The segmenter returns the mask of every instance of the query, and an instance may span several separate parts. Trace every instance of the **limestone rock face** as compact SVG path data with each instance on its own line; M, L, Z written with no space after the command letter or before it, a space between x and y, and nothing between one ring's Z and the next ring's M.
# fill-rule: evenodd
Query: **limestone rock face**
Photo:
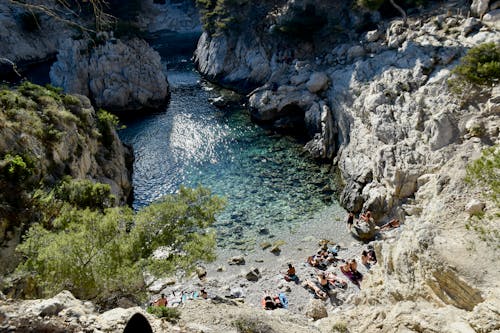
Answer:
M138 110L144 108L155 108L164 104L168 96L168 83L163 73L159 55L144 40L134 39L124 42L120 40L108 39L105 43L94 48L86 53L87 41L78 41L67 39L58 55L58 61L53 64L50 74L52 84L61 87L67 92L91 95L96 105L111 110Z
M263 47L255 42L248 43L243 37L235 39L229 39L224 35L219 35L210 37L207 33L203 33L199 40L195 55L195 61L201 73L212 79L220 79L220 83L224 85L230 84L245 90L256 86L257 83L262 82L268 79L271 73L271 69L267 54Z

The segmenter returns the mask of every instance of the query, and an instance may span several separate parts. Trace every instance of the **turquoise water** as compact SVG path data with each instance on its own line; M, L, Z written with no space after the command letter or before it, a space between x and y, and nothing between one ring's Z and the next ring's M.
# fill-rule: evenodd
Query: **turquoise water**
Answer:
M221 91L202 80L192 67L187 61L167 72L171 88L171 101L167 109L155 115L127 124L127 128L119 132L123 141L133 146L135 155L133 180L134 186L134 208L139 208L166 194L175 193L181 184L188 186L202 185L209 188L216 194L227 197L228 206L218 217L217 227L219 245L227 247L235 246L251 248L260 238L277 236L280 230L294 228L298 222L310 217L312 213L332 203L331 178L328 167L317 164L303 151L303 143L291 137L277 135L258 126L251 122L248 110L238 105L220 109L209 103L209 99L220 96Z

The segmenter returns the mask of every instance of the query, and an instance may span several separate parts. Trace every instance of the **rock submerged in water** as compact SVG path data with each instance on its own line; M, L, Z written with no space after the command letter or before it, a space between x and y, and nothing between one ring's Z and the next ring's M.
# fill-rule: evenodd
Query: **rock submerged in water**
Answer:
M56 61L52 66L50 72L51 84L61 87L67 92L82 94L88 96L92 96L94 103L99 107L114 111L124 111L159 108L167 102L169 87L166 77L163 72L159 54L155 51L143 40L136 38L126 41L110 38L102 44L88 51L88 40L76 40L68 39L62 44Z

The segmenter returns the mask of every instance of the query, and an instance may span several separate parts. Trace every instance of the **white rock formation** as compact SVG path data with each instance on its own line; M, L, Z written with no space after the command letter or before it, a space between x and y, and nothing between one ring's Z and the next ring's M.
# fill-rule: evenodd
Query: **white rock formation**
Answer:
M158 107L165 103L168 96L168 83L163 73L159 55L144 40L134 39L124 42L120 40L108 39L103 45L99 45L87 52L88 40L73 40L69 39L64 42L58 55L58 60L53 65L50 72L51 81L53 85L62 87L66 92L77 93L91 96L97 106L112 110L137 110L143 108L153 108Z
M248 45L244 39L230 40L223 34L213 37L209 37L207 33L203 33L199 40L197 49L195 53L195 60L201 72L210 78L214 79L220 77L224 78L221 83L230 83L247 89L253 86L257 83L266 81L269 77L271 73L271 68L267 58L267 54L263 47L256 43Z
M489 5L490 0L473 0L470 8L472 15L473 15L480 18L487 12Z

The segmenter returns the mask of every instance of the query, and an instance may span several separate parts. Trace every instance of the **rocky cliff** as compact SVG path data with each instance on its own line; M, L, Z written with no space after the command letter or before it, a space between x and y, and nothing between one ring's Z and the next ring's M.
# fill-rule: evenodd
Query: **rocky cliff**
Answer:
M360 295L352 298L342 309L318 324L322 331L329 331L335 326L352 332L492 332L500 328L498 270L495 248L466 226L472 219L465 209L471 199L480 199L482 189L474 189L464 183L466 165L478 157L481 150L499 143L500 111L498 83L457 95L451 91L448 81L452 76L451 71L468 49L486 42L500 43L497 22L491 20L496 14L497 2L474 1L473 11L478 18L465 16L469 9L458 1L414 12L406 20L384 19L384 13L358 10L346 14L350 4L337 8L336 14L325 14L310 1L269 2L268 12L261 14L261 23L236 30L205 33L200 40L196 54L199 68L209 78L225 84L235 84L249 92L249 101L255 119L271 123L277 129L306 129L311 139L305 148L319 158L332 159L341 172L346 185L340 200L347 209L357 212L371 210L379 223L395 216L406 222L402 230L376 245L382 263L368 275ZM308 11L311 15L323 17L324 26L312 32L308 38L296 34L294 47L276 47L281 39L272 34L287 31L285 23L293 12ZM498 204L486 200L486 210L493 221L482 222L487 233L498 234ZM329 23L336 15L343 17L346 22L338 18L338 29L319 41ZM377 26L356 26L356 18L367 14Z
M117 203L125 204L131 194L131 166L133 157L131 151L121 143L113 126L103 114L97 115L88 98L80 95L61 95L56 89L47 89L27 82L16 89L5 89L0 91L0 183L2 187L0 217L1 224L0 241L4 247L5 243L13 239L15 245L19 240L18 227L27 228L36 218L36 208L34 204L35 190L54 187L65 175L77 179L87 179L110 185L111 191L117 198ZM9 264L2 264L2 269L6 269L16 262L3 251L2 260Z
M67 39L62 43L56 61L51 68L50 75L52 84L63 88L66 92L82 94L90 97L96 106L117 111L156 108L166 104L168 96L168 83L164 73L159 54L155 51L143 40L136 38L124 41L108 37L102 33L103 40L94 47L88 47L95 42L87 39L77 40Z

